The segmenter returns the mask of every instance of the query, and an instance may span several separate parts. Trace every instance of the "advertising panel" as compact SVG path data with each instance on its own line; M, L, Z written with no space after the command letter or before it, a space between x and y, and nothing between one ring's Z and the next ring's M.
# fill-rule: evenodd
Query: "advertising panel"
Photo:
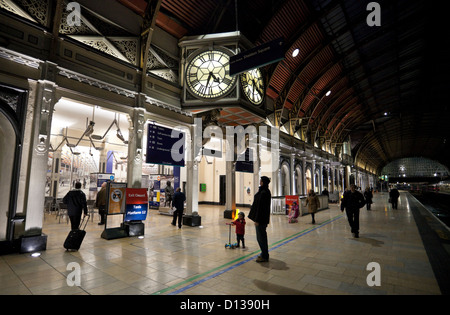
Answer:
M125 183L120 183L110 182L108 186L109 186L108 193L107 214L110 215L120 214L124 214L125 210L125 196L127 184Z
M149 177L149 205L150 209L159 209L160 203L160 179L161 181L160 175L152 175L150 176Z
M286 211L286 215L288 215L289 214L291 209L294 202L300 207L299 204L299 196L295 195L286 195L285 198Z

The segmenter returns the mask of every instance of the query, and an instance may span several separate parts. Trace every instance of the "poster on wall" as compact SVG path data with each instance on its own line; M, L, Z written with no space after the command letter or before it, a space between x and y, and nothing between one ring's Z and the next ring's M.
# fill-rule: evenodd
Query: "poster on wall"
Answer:
M184 152L178 151L184 149L184 143L180 147L179 141L184 138L184 132L178 132L179 137L175 138L172 138L172 129L167 128L153 124L148 124L147 152L146 153L146 163L153 164L157 164L177 166L185 166L184 159ZM173 150L175 154L171 154ZM173 157L181 157L179 159Z
M296 202L296 203L299 207L299 196L295 195L286 195L285 198L286 211L286 215L290 215L289 214L292 208L293 203Z
M108 186L109 187L108 191L107 206L107 214L109 215L124 214L125 210L126 189L127 185L126 183L120 183L110 182Z
M149 178L149 208L152 209L159 209L160 203L160 175L150 175Z
M146 188L126 188L126 205L125 216L124 221L142 221L146 220L148 209L148 197Z

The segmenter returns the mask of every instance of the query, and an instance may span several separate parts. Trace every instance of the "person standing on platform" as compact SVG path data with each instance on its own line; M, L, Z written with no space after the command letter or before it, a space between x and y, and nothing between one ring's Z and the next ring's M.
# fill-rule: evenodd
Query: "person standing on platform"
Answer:
M107 186L107 182L103 182L100 191L98 191L96 198L95 207L99 209L100 223L99 221L98 225L102 225L105 224L106 208L107 195L106 186Z
M67 205L68 213L69 218L71 223L71 230L75 230L79 229L81 218L83 211L85 216L87 216L88 212L86 196L81 189L82 184L79 182L75 182L75 189L68 192L63 199L63 203Z
M364 195L365 201L366 199L367 210L371 210L371 204L373 203L372 200L373 196L371 190L367 187L365 190Z
M398 204L399 192L396 188L392 188L389 194L390 200L390 201L392 204L392 209L398 209Z
M320 207L320 202L318 197L314 192L312 189L309 192L308 196L306 199L306 206L308 207L308 211L311 215L312 219L312 224L315 224L315 214L318 210Z
M262 176L260 180L260 186L258 192L254 195L254 200L249 213L248 218L254 221L256 230L256 235L259 246L261 250L261 254L256 260L256 262L266 262L269 260L268 243L267 232L266 230L270 220L271 198L271 193L268 187L270 180L267 176Z
M172 204L175 209L176 209L173 213L173 219L171 224L175 226L176 226L176 222L178 217L178 226L181 230L182 222L182 220L184 207L184 203L186 199L185 194L182 192L180 187L179 186L176 190L175 194L173 196Z
M349 224L351 228L351 232L355 238L359 238L359 218L360 210L366 203L364 197L362 193L356 190L356 185L351 183L351 190L345 192L341 205L341 211L346 210L347 217Z

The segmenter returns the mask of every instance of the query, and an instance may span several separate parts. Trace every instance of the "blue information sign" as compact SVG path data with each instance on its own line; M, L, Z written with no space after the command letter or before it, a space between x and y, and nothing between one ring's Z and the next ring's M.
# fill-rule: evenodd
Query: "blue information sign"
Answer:
M127 204L126 207L125 217L124 221L133 221L137 220L138 221L142 221L146 220L147 215L148 207L147 203L143 204Z

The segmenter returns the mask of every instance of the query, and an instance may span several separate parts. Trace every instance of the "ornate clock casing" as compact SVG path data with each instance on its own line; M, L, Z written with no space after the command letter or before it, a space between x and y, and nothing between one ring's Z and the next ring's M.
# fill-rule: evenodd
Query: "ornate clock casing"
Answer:
M229 75L229 64L230 56L223 50L216 49L210 50L208 49L195 54L193 58L188 62L186 70L186 87L189 92L196 97L201 99L208 100L218 99L227 95L235 86L236 78Z

